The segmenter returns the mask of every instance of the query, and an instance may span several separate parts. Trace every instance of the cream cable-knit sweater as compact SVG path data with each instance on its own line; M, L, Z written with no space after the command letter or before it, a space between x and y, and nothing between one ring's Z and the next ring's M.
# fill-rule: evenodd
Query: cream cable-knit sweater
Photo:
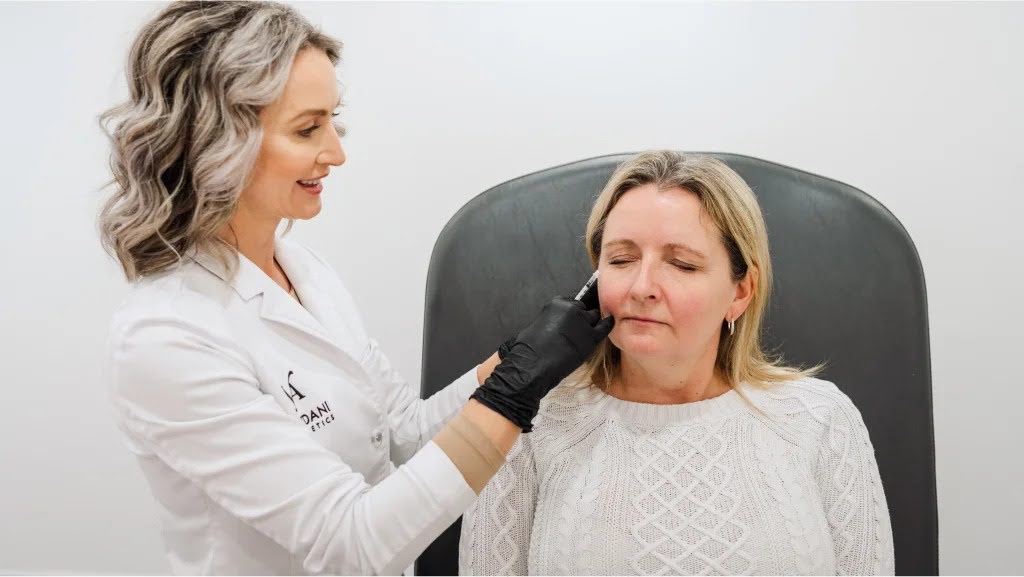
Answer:
M653 405L622 401L593 388L563 383L545 398L533 432L520 438L503 466L464 517L460 545L460 574L894 574L892 534L886 501L867 429L852 402L830 382L808 378L763 390L745 387L743 391L768 417L755 412L734 390L709 400L679 405Z

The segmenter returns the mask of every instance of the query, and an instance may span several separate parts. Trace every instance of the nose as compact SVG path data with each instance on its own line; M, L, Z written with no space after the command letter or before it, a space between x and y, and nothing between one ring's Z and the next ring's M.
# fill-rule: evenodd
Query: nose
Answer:
M630 297L635 300L640 301L656 301L661 297L660 285L657 278L656 265L658 264L652 260L643 260L637 268L630 290Z
M323 165L340 166L345 163L347 157L344 151L339 135L335 129L323 131L326 135L326 142L324 147L317 157L317 163Z

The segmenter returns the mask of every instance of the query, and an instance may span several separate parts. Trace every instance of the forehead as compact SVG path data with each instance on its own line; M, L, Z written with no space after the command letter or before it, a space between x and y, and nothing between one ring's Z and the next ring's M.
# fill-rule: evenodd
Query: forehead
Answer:
M270 115L282 117L286 120L298 113L311 109L333 110L339 103L339 91L335 68L325 53L316 49L304 49L296 56L282 95L273 103L265 109Z
M604 242L626 239L641 245L659 245L673 243L682 243L707 252L717 240L719 236L718 230L711 218L704 210L697 195L685 189L677 188L662 190L652 183L629 190L623 195L609 213L605 227Z

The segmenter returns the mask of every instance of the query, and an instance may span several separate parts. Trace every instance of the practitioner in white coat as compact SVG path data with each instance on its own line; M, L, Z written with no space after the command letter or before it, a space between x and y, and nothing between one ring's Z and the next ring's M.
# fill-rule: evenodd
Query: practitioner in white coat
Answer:
M521 431L528 431L543 396L590 355L612 326L595 308L559 296L546 305L536 320L491 357L425 401L398 376L362 324L359 313L336 272L310 249L277 236L281 220L310 219L321 211L322 178L346 160L331 114L340 105L335 72L341 44L317 31L290 7L272 3L172 3L143 27L132 47L127 68L130 98L101 119L112 139L113 193L100 214L101 237L134 286L114 316L110 333L111 394L117 421L142 468L161 511L166 547L172 571L191 574L398 573L468 507L500 465Z

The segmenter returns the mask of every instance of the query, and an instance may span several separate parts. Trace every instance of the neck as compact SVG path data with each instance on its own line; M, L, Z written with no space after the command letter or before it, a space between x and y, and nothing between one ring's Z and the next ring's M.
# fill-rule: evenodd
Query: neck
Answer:
M608 392L613 396L628 401L652 404L679 404L695 402L716 397L730 390L728 382L715 368L717 342L714 347L709 347L710 354L706 353L699 358L690 360L680 359L667 360L640 358L623 353L618 377L613 382Z
M273 278L277 275L274 258L275 252L276 231L281 219L257 219L245 211L240 205L236 212L220 232L221 238L233 246L249 260Z

